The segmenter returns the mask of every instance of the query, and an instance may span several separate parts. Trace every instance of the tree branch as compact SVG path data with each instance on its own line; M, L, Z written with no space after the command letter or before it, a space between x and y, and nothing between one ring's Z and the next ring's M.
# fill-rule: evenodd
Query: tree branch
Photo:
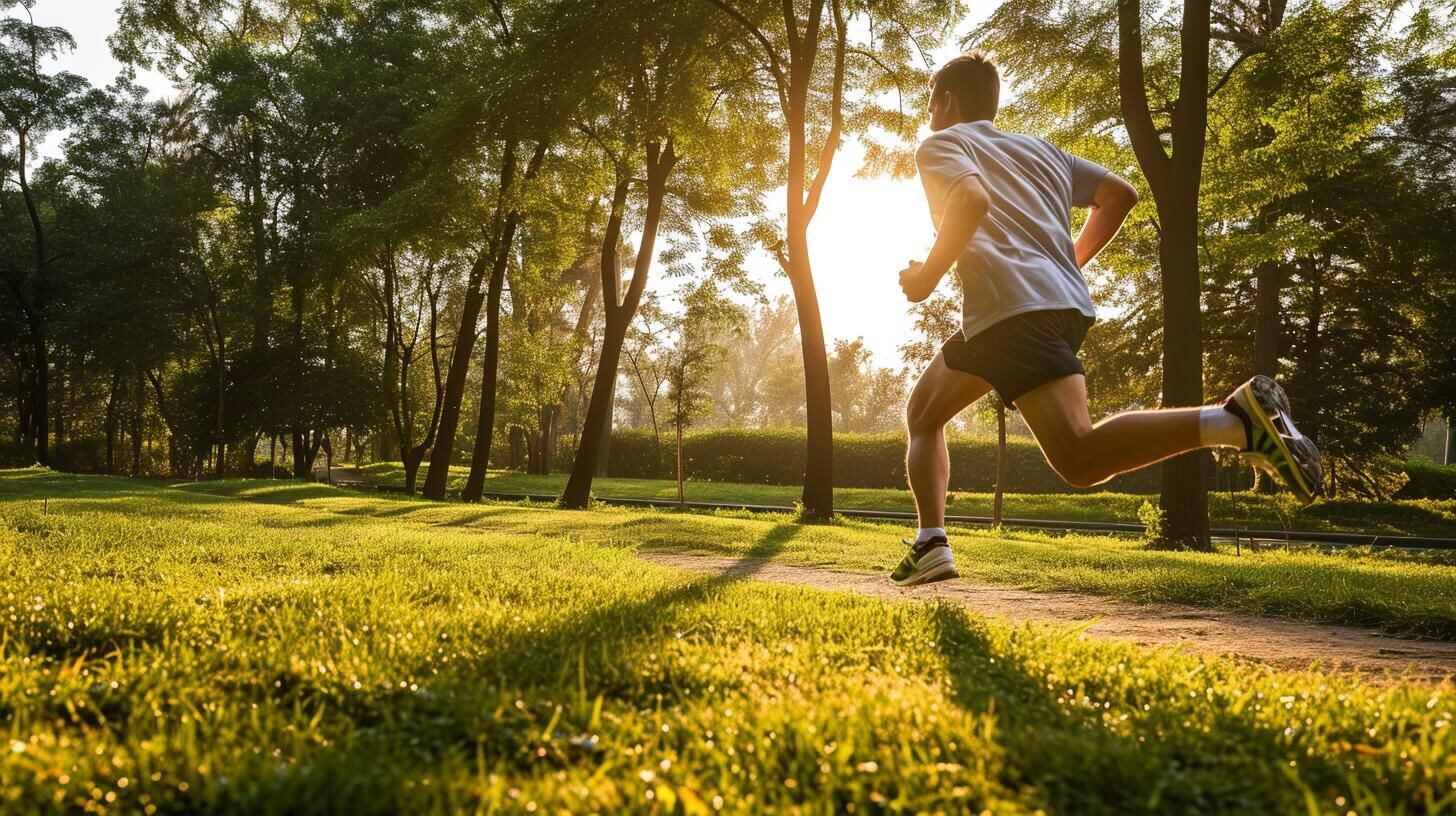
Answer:
M1140 0L1118 0L1119 62L1119 94L1125 123L1134 151L1155 195L1166 189L1170 161L1153 124L1146 92L1142 59L1141 20Z
M840 141L843 118L843 92L845 80L845 65L847 37L840 0L832 0L832 7L836 25L835 46L835 63L832 96L831 125L825 141L818 168L805 201L805 221L812 220L816 211Z
M709 3L721 10L742 27L763 48L769 70L776 82L781 102L785 101L788 85L788 80L776 51L767 36L744 15L724 0L705 0Z
M1208 98L1211 99L1219 92L1230 79L1238 67L1249 57L1256 53L1259 53L1262 49L1244 51L1228 68L1216 83L1212 89L1208 91Z

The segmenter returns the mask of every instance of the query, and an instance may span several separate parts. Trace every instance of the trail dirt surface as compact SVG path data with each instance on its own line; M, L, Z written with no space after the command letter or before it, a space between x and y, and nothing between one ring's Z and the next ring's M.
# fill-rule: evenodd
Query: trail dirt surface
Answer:
M973 611L1015 622L1070 624L1096 620L1085 632L1091 636L1155 647L1179 646L1193 653L1236 656L1291 670L1306 669L1317 663L1323 669L1355 671L1371 675L1437 681L1456 677L1456 642L1405 639L1351 627L1310 623L1173 604L1133 604L1070 592L1038 592L978 584L959 579L908 588L895 587L886 576L788 565L767 561L672 553L638 551L638 557L656 564L710 574L733 572L755 580L835 591L846 591L889 600L933 600L956 604Z

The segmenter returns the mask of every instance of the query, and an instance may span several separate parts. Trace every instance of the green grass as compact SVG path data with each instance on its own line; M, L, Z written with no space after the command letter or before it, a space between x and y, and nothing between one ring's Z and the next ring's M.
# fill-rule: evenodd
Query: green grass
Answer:
M1456 500L1419 499L1377 502L1325 500L1305 508L1274 496L1240 493L1232 500L1226 492L1209 495L1210 512L1214 526L1272 530L1341 531L1375 534L1456 537ZM1009 518L1073 521L1138 523L1138 511L1144 501L1157 502L1156 496L1101 492L1076 494L1007 494L1004 498L1004 515ZM688 501L790 506L799 500L800 488L794 486L701 482L687 482L684 492ZM856 488L835 488L836 508L912 512L915 506L907 490ZM670 480L597 478L592 491L597 497L676 500L676 483ZM487 492L559 495L565 485L566 474L540 476L508 471L491 471L487 479ZM989 517L992 513L992 494L953 492L948 498L948 514ZM403 487L403 468L397 463L374 463L360 468L367 478L379 485ZM451 467L449 489L456 492L463 486L469 467ZM428 466L423 464L419 478L421 486Z
M682 541L732 532L735 551L758 558L800 555L829 539L879 536L862 525L801 527L781 518L722 518L613 509L573 513L528 507L450 505L346 493L315 485L238 482L178 487L32 471L0 472L0 667L0 722L8 746L0 755L0 798L12 812L539 812L669 813L1024 812L1439 812L1456 802L1455 688L1302 673L1084 640L1075 628L1007 627L943 605L883 601L752 582L753 560L719 578L686 575L640 562L630 549L676 529Z
M1238 556L1230 546L1214 554L1152 550L1133 537L953 528L952 537L961 575L974 581L1039 590L1071 590L1139 603L1175 602L1313 621L1369 626L1400 634L1456 638L1456 565L1448 558L1352 549L1330 554L1311 550L1245 552ZM788 563L862 571L888 570L903 554L903 527L887 523L841 519L828 525L798 525L788 516L728 512L706 513L604 507L590 512L560 511L548 505L435 503L411 497L353 493L295 485L286 495L339 512L387 515L435 525L476 525L543 537L559 536L606 546L729 556L752 555L756 542L772 528L787 531L773 557ZM243 495L269 490L267 482L199 484L192 489Z

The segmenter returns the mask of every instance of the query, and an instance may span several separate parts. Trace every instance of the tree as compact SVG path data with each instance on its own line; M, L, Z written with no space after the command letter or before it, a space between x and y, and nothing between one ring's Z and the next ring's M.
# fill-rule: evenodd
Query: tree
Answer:
M438 432L443 392L440 327L443 291L450 276L451 259L439 257L422 248L387 245L367 282L379 310L383 333L384 395L390 418L391 427L405 474L405 491L412 494L416 487L418 469L426 453L432 448ZM419 364L427 364L424 375Z
M628 365L627 375L639 395L654 436L655 467L660 467L662 460L661 428L658 413L658 405L669 374L667 369L668 357L662 345L663 335L668 331L667 318L654 296L649 292L640 306L640 318L630 327L623 349Z
M796 358L795 348L798 344L795 332L796 318L793 305L786 295L772 301L759 303L751 309L743 329L729 342L721 342L725 351L709 382L715 409L713 424L731 427L766 427L776 424L794 424L776 419L802 413L802 367ZM776 399L781 390L768 387L775 374L786 379L782 386L783 400Z
M664 367L667 390L666 397L676 438L676 475L678 502L684 503L684 483L683 438L685 429L711 410L711 398L706 386L713 367L722 354L722 347L713 341L725 327L741 325L743 314L740 308L722 294L712 281L687 288L682 294L683 309L674 322L675 343L667 353Z
M1119 83L1123 117L1131 145L1154 197L1159 219L1159 256L1162 273L1163 317L1163 404L1171 407L1203 404L1203 350L1199 248L1199 198L1206 138L1211 34L1210 0L1183 0L1178 87L1169 118L1169 143L1166 148L1150 107L1144 71L1143 18L1140 0L1118 0ZM1210 549L1207 508L1207 453L1193 452L1164 462L1160 503L1166 540L1202 549Z
M828 356L809 255L808 230L819 205L832 163L846 129L863 131L873 125L903 139L912 138L924 114L922 105L904 101L925 85L926 71L911 64L914 50L934 46L948 21L958 18L960 5L952 0L920 2L866 3L842 0L770 3L765 0L698 0L712 6L740 27L754 49L765 84L779 106L787 136L785 231L766 225L759 231L790 280L798 315L806 394L807 454L802 502L808 517L826 518L832 514L833 444ZM873 167L907 172L905 160L874 149L868 151ZM882 94L896 93L898 108L886 109L878 106ZM877 27L874 19L894 19L895 26ZM859 40L859 31L868 31L868 39Z
M681 231L692 220L752 213L737 202L752 201L765 188L754 155L766 134L751 96L745 96L736 44L711 28L705 31L696 8L682 3L651 3L642 8L618 5L630 22L623 35L611 38L629 59L607 75L604 113L580 127L609 160L615 174L600 262L604 331L594 384L570 478L560 500L564 507L584 507L589 499L616 386L623 343L642 298L655 255L658 232L664 220ZM621 292L616 256L640 153L645 153L641 233L630 280ZM708 229L708 240L730 256L717 267L737 273L739 259L731 229ZM668 183L681 163L687 182L671 190ZM664 212L670 193L680 203L676 216ZM684 248L675 246L673 255L681 258Z
M443 498L455 443L467 373L474 349L481 308L486 307L487 330L480 419L476 435L487 434L487 440L477 445L488 456L488 435L493 431L501 336L499 311L506 274L522 215L518 202L524 190L541 170L551 139L563 122L551 83L532 83L529 61L540 10L530 3L492 4L487 8L477 3L462 3L455 11L462 35L450 49L462 69L451 93L460 100L439 125L442 138L453 144L458 132L479 133L479 143L468 142L453 160L440 162L440 173L453 174L485 165L493 175L494 203L482 229L481 248L470 269L465 299L447 377L439 431L422 495L435 499Z
M6 163L14 175L24 203L32 234L32 265L28 272L8 266L3 270L9 289L24 315L29 331L30 405L26 441L34 446L36 462L49 463L48 437L49 377L50 263L52 258L46 242L47 229L41 208L30 181L29 166L37 144L49 132L69 125L78 108L79 98L88 84L82 77L66 72L44 73L40 63L76 46L73 37L62 28L36 26L28 14L36 0L21 0L28 17L25 21L9 16L0 21L0 117L5 121Z
M902 411L907 396L903 372L875 366L862 338L836 341L829 361L836 429L843 432L866 433L901 430L903 426Z

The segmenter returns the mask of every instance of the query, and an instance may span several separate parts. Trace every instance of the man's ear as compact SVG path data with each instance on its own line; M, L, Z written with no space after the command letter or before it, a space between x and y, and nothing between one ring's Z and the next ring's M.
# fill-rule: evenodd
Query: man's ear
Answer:
M960 111L958 101L949 89L941 91L942 99L941 98L942 110L948 119L953 122L961 121L962 117L962 112Z

